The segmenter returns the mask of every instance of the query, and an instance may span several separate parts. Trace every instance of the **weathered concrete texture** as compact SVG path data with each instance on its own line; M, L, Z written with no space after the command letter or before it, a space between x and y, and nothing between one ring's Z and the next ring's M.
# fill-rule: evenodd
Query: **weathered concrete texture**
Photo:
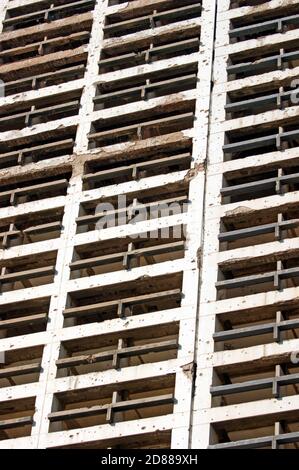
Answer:
M210 132L207 170L203 252L197 348L198 371L194 404L192 446L202 448L220 444L227 447L245 446L250 448L263 447L259 435L268 436L263 445L271 448L294 448L287 436L292 430L292 425L279 426L285 418L288 424L290 415L298 410L298 404L289 387L279 392L282 401L274 399L270 392L257 392L258 380L265 378L267 366L270 376L276 377L274 368L283 363L292 370L292 354L299 346L296 331L292 334L263 336L260 329L260 336L250 335L247 331L257 323L264 326L271 323L280 330L280 312L287 312L298 301L298 288L295 278L276 290L271 284L259 288L237 289L230 295L228 289L220 295L215 283L227 279L223 274L228 266L232 277L238 277L238 269L246 276L255 262L258 276L266 271L265 264L291 256L296 258L297 246L295 233L285 232L280 241L257 235L248 240L240 238L235 245L219 244L218 234L238 228L267 224L271 217L276 218L278 213L288 213L298 199L298 192L286 186L283 194L266 194L257 190L252 194L236 199L222 197L222 189L232 185L233 177L239 178L235 184L262 180L265 173L271 169L284 167L296 157L296 149L286 147L284 151L263 147L252 151L249 157L236 154L233 158L224 155L223 145L229 143L229 136L233 135L236 140L244 132L244 141L251 138L247 135L253 130L252 138L256 137L260 125L267 129L296 123L298 112L297 103L291 103L286 108L261 109L258 113L252 106L243 117L233 117L226 113L225 106L235 92L236 101L247 100L256 93L270 89L270 84L279 89L298 75L298 66L278 68L245 77L232 76L228 81L226 68L231 62L232 57L240 57L240 62L246 62L245 53L252 56L252 63L258 63L259 58L277 44L277 50L298 37L298 29L265 32L258 37L233 42L228 32L241 19L240 27L249 24L270 20L272 15L283 19L299 8L299 1L275 1L265 2L257 6L249 6L244 2L239 2L240 8L230 9L231 1L218 2L215 48L214 81L210 122ZM249 393L239 388L235 395L222 395L216 398L210 394L211 387L224 386L223 391L231 383L239 383L245 380L257 381ZM214 343L214 333L220 334L224 331L236 333L224 342ZM285 441L279 444L274 440L277 435L284 436ZM256 430L251 429L254 419Z
M204 0L202 14L189 19L181 15L177 20L116 38L103 38L106 17L131 20L145 13L176 8L178 3L168 0L139 1L110 6L106 0L95 3L89 40L82 46L64 47L67 37L89 29L91 12L0 34L0 42L19 53L18 48L40 41L43 35L55 38L59 32L64 34L63 49L48 50L31 58L0 65L0 74L6 81L21 80L40 74L86 62L84 78L62 79L57 83L30 83L24 91L16 91L0 99L0 108L8 114L31 105L31 111L40 108L50 95L54 102L64 95L71 101L81 92L79 111L75 115L60 114L38 119L29 125L7 130L3 126L0 138L1 181L10 199L0 209L0 233L5 233L0 251L1 274L9 277L11 268L17 275L16 285L6 276L0 302L0 350L5 352L5 369L11 380L0 378L0 403L11 403L16 420L26 409L26 426L13 428L0 436L0 448L88 447L123 445L137 447L148 441L155 447L189 448L192 417L192 400L196 373L195 348L205 177L205 164L207 151L215 10L215 1ZM77 219L91 213L102 200L114 201L115 195L124 196L133 201L187 200L188 210L144 221L96 230L91 226L78 228ZM99 85L111 86L114 81L145 78L145 86L153 74L162 81L164 72L171 76L196 74L191 85L172 91L154 92L137 100L95 111L94 101ZM125 53L132 43L144 47L186 40L197 41L200 33L199 52L193 47L188 53L183 49L157 59L99 74L98 64L103 50L110 55L118 44L120 53ZM110 251L112 256L125 249L124 258L130 262L131 241L144 232L157 234L153 240L149 237L145 243L155 250L157 243L170 245L161 257L153 254L140 258L136 249L137 263L115 267L108 259L108 269L89 268L78 273L71 268L73 264L99 251L100 255ZM90 148L89 134L106 123L119 127L138 118L141 122L156 121L155 127L137 133L137 137ZM53 415L63 412L63 394L71 399L72 393L79 393L87 407L112 402L104 422L101 414L85 421L77 420L54 422ZM157 164L135 176L113 180L96 186L88 185L82 177L88 173L137 166L158 159ZM77 318L72 312L80 306L110 302L122 298L117 303L117 314L107 305L104 317ZM40 257L55 265L54 277L35 278L30 263ZM90 357L83 368L58 369L59 361L68 361L76 350ZM136 400L136 410L117 412L117 402L134 401L134 394L143 392L146 397ZM159 233L165 229L174 230L179 227L186 229L179 241L160 238ZM97 354L106 354L113 344L117 349L111 363L93 362ZM10 1L10 8L38 9L38 1ZM26 235L28 214L34 227L43 227L44 235ZM162 126L172 114L185 115L181 125ZM138 349L140 357L116 358L126 347ZM175 159L181 155L180 163L164 171L158 160ZM160 408L145 409L139 401L153 400L153 406L161 395ZM185 243L183 251L171 254L172 243ZM41 181L46 190L32 198L31 193ZM63 142L73 139L72 151L64 151ZM53 152L51 143L59 140L61 152ZM21 357L29 357L25 369L19 370ZM132 316L128 309L130 302L136 305ZM37 147L37 157L31 157L30 149ZM144 298L139 307L138 298Z
M14 15L35 14L40 10L39 0L16 0L0 3L0 42L3 46L0 76L7 83L7 95L0 98L0 352L5 352L0 374L0 448L128 448L137 447L168 448L249 447L292 448L299 407L297 393L299 372L292 353L299 351L298 292L299 257L298 230L298 106L290 94L291 81L298 76L298 60L284 56L297 44L299 27L283 25L286 17L299 14L299 0L272 0L253 7L243 0L203 0L201 13L193 1L168 0L132 1L109 6L108 0L95 2L94 11L67 12L63 18L42 17L40 24L2 32L2 23L13 9ZM142 203L149 210L166 201L173 209L129 224L127 218ZM97 226L104 203L121 224ZM267 54L279 54L266 68L253 70ZM264 31L254 25L274 18L275 25ZM126 205L117 208L117 198L126 196ZM167 11L183 6L186 10L168 15ZM237 66L242 70L228 74L227 67ZM245 39L237 29L249 26ZM30 55L24 61L23 48ZM148 15L148 22L138 18Z
M2 32L3 19L4 21L6 14L7 3L8 5L9 0L4 0L1 2L0 9L0 31Z

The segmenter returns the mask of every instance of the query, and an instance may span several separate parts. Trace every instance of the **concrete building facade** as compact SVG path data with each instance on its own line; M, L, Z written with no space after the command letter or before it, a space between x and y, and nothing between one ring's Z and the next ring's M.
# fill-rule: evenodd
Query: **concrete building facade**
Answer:
M0 183L0 449L24 448L105 449L140 449L297 448L299 444L299 241L299 185L299 93L299 0L0 0Z

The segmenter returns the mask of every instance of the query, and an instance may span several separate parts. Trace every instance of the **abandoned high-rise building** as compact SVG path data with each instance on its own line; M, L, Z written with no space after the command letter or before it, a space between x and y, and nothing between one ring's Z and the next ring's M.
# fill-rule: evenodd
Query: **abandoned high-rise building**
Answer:
M299 446L299 86L299 0L1 0L0 16L0 448L124 449L295 448Z

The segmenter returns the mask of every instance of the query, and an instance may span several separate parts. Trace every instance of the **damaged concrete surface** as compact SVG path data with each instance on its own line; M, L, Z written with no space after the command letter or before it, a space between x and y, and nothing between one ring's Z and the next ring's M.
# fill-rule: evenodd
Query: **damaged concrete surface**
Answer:
M7 95L0 98L0 350L5 353L0 369L0 448L173 448L232 448L261 446L260 433L265 437L265 447L293 448L299 407L297 390L299 369L294 353L299 350L299 305L298 301L299 247L297 104L289 93L292 81L298 74L298 58L289 58L299 40L297 23L264 30L258 25L266 20L274 23L299 14L299 0L272 0L268 2L217 1L203 0L201 10L193 0L137 0L126 2L83 2L81 14L58 1L41 13L38 0L10 0L0 6L0 77L6 83ZM141 206L152 217L130 221ZM22 18L26 15L41 15L39 22ZM268 55L280 56L264 67ZM14 18L19 18L24 27L15 27Z

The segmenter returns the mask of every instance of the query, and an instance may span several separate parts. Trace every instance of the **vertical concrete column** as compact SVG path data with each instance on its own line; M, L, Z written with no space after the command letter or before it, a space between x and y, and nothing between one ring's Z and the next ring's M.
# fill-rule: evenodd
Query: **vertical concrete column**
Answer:
M215 330L215 324L216 318L213 305L217 299L217 293L215 285L217 281L218 269L217 265L219 246L218 235L220 231L220 224L219 209L221 204L220 191L222 186L223 156L224 132L219 132L218 122L225 120L225 107L226 94L217 91L217 84L226 81L226 70L227 56L224 49L219 57L215 48L215 60L213 66L213 91L211 97L210 118L206 180L204 216L204 226L200 291L199 315L197 327L196 360L198 365L193 408L193 424L191 436L192 448L208 448L211 432L209 423L206 417L206 411L211 408L211 401L210 388L213 376L213 370L208 361L208 357L214 352L213 334ZM222 0L217 2L216 44L222 41L219 36L228 35L229 27L229 22L225 21L219 28L219 16L224 7ZM229 9L229 0L225 4Z
M65 207L65 211L62 223L63 227L56 263L55 292L51 299L49 311L49 329L56 333L51 336L51 341L45 345L42 360L42 371L40 375L40 386L36 402L36 412L34 418L35 424L32 430L32 435L38 434L38 443L43 435L47 433L49 426L48 415L51 411L53 402L53 396L51 382L56 378L56 360L58 359L60 350L59 331L63 326L64 319L63 314L67 298L66 285L69 278L70 270L69 265L72 259L74 244L74 237L76 233L76 218L79 212L80 199L80 195L82 188L82 165L79 161L78 166L74 167L70 183Z
M214 440L214 433L211 423L217 410L219 422L223 418L232 419L232 410L240 414L238 406L234 406L230 409L224 407L212 408L212 402L210 392L210 387L214 378L212 365L215 361L213 334L215 330L217 319L217 313L232 310L238 302L244 309L246 303L253 305L254 296L245 296L238 299L228 299L225 304L217 301L217 292L215 286L218 274L218 262L225 253L219 253L219 245L218 236L220 232L221 214L226 215L225 206L221 206L220 189L225 185L224 174L230 169L237 169L264 163L266 158L270 158L270 154L231 161L224 161L223 148L225 141L225 130L231 128L236 129L246 127L246 121L235 119L229 123L230 117L225 115L225 105L228 99L228 91L241 89L253 85L271 80L270 75L251 76L240 80L228 80L226 68L229 61L229 54L244 51L249 47L245 42L230 44L229 32L231 25L231 19L244 17L245 13L249 16L255 9L267 9L281 7L278 2L269 2L258 7L246 7L230 9L230 1L218 0L218 4L216 31L215 58L213 71L214 81L212 100L206 190L205 218L204 223L205 229L203 251L202 283L200 297L199 338L197 344L198 375L197 376L192 439L192 447L197 448L206 448ZM238 351L234 350L235 356L246 354L248 360L253 356L256 346ZM270 35L269 38L259 38L256 42L256 47L261 47L268 41L275 41ZM219 360L218 364L224 361L226 351L218 354ZM242 404L249 409L256 409L256 404ZM266 122L267 118L260 116L254 120L256 124L259 120ZM230 253L230 259L236 256ZM257 202L252 200L253 206Z
M192 398L196 371L194 354L197 318L198 294L199 279L201 264L201 251L203 227L203 215L205 184L205 167L207 152L207 146L209 119L209 111L211 87L215 16L216 6L214 0L204 0L202 7L202 23L200 40L201 44L198 61L198 81L196 99L195 119L193 132L193 162L190 174L189 204L187 224L187 247L185 255L187 269L183 274L183 296L182 305L190 308L190 318L180 323L180 334L179 338L180 348L179 357L186 357L186 364L183 368L182 373L176 375L175 395L177 400L174 410L175 413L180 413L180 426L172 431L172 449L190 448L190 429L192 417Z
M60 347L59 332L63 327L64 318L63 313L67 300L66 284L70 276L70 270L69 265L72 260L74 249L74 239L76 232L76 217L78 216L82 191L82 176L84 169L84 158L78 156L73 166L73 172L70 180L63 222L63 232L61 236L61 243L58 253L56 265L55 288L55 294L51 300L49 312L49 328L58 333L53 335L53 340L45 346L42 361L42 372L39 380L44 384L39 390L36 402L36 411L34 417L34 424L31 435L38 435L37 447L49 430L49 424L48 415L55 406L52 383L56 376L56 361L59 356ZM91 115L93 110L94 82L97 76L99 58L105 13L108 1L99 0L95 6L94 19L88 51L88 61L85 79L85 86L82 94L79 125L78 126L75 147L75 154L84 154L88 147L88 139L87 135L90 129Z
M98 64L103 43L104 33L105 12L108 7L108 0L98 0L93 15L93 25L91 33L86 71L84 79L85 83L81 99L81 108L79 113L80 125L78 126L76 142L75 153L86 153L88 149L88 135L91 126L93 109L94 105L93 101L96 91L96 87L95 83L98 78Z

